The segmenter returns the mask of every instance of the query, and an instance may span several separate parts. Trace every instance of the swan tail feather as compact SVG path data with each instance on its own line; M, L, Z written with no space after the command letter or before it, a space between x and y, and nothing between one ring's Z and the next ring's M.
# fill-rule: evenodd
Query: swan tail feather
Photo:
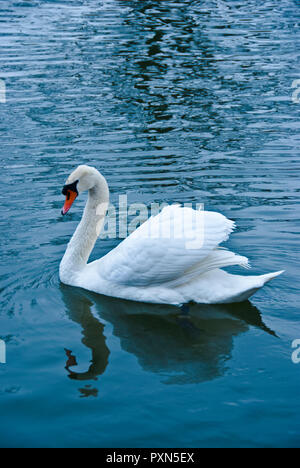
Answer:
M284 270L279 271L267 274L256 276L251 276L245 277L246 285L241 291L237 294L222 302L241 302L247 300L267 283L273 279L284 273Z
M277 277L283 273L285 272L285 270L281 270L281 271L274 272L262 275L261 274L261 278L263 281L263 285L267 283L273 279Z

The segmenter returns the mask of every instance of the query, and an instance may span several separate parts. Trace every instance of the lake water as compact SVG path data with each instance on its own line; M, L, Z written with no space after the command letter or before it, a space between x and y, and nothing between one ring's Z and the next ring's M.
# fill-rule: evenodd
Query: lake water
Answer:
M300 446L300 366L291 361L293 339L300 339L299 308L299 241L300 155L298 86L300 11L296 1L222 1L122 0L0 1L1 44L0 55L1 96L0 111L1 147L1 184L0 199L1 221L0 338L6 342L6 364L0 364L0 445L28 447L223 447ZM59 215L63 200L61 189L68 174L81 162L96 166L106 176L111 190L111 201L117 203L118 195L127 194L129 203L203 202L207 210L217 210L236 221L238 228L226 245L251 260L253 275L284 269L286 273L257 293L249 302L232 306L193 307L191 320L179 319L177 310L111 299L59 284L58 267L68 241L80 219L86 198L81 196L66 217ZM120 239L98 240L91 259L100 257L116 246Z

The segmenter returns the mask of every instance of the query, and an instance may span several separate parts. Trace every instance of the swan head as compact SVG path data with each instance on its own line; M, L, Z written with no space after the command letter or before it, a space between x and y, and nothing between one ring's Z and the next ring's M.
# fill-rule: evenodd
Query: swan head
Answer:
M80 193L92 189L96 184L98 178L99 180L100 173L93 167L85 165L80 165L71 173L67 179L62 191L62 194L66 196L65 202L61 212L64 215L69 211L73 203L77 197Z

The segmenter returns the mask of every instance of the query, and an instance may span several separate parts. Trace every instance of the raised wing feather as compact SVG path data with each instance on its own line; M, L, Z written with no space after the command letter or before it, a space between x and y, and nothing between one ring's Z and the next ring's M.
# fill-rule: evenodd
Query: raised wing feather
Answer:
M203 260L222 242L228 239L229 235L234 228L234 222L229 220L221 214L213 212L197 211L190 208L174 205L164 208L160 214L149 219L114 249L101 259L92 263L97 264L97 270L101 276L112 283L129 286L148 287L169 282L183 278L186 272L191 272L193 268Z

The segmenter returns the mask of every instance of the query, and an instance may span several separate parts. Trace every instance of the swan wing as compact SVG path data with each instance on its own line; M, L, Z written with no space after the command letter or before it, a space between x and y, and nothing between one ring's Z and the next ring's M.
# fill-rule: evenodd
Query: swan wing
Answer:
M184 281L185 276L190 280L192 276L197 275L201 269L201 263L210 256L220 243L226 241L235 226L234 222L219 213L195 210L177 205L172 205L163 209L161 213L149 219L104 257L91 264L100 276L115 284L131 286L149 287L166 283L172 283L177 284Z

